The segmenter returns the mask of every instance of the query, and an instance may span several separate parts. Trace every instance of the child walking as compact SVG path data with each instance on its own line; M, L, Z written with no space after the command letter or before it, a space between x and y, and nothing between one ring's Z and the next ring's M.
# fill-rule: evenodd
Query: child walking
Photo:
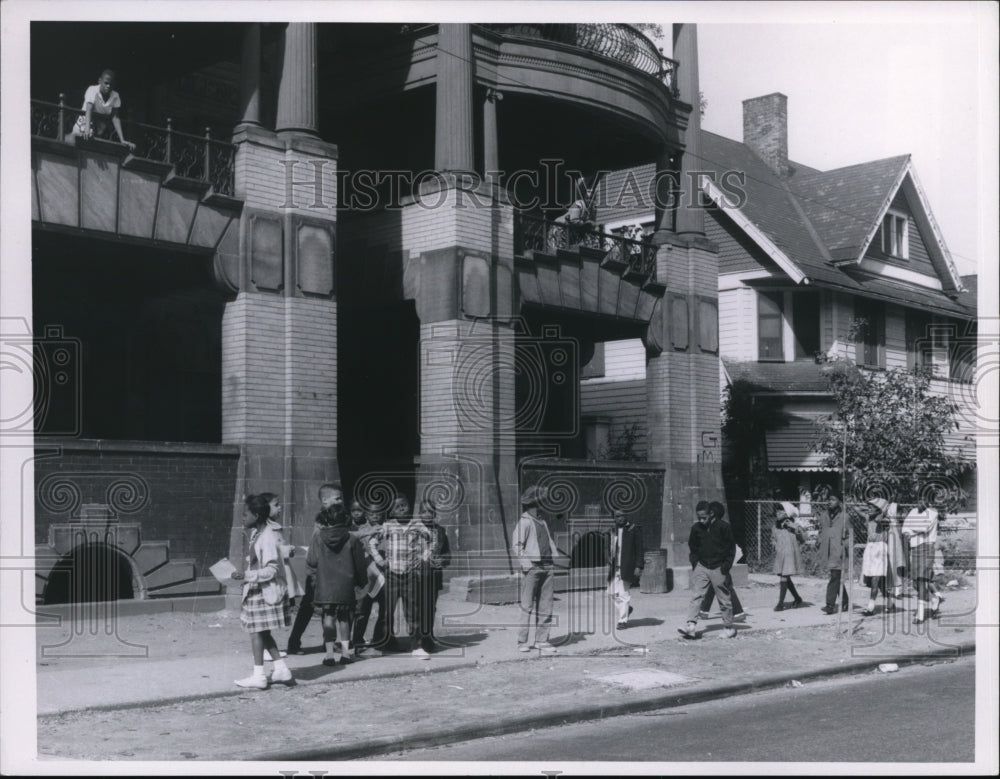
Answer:
M352 656L351 641L351 629L356 602L355 587L362 587L367 581L365 556L361 542L349 532L350 518L341 503L339 511L325 510L326 523L313 533L306 559L307 568L314 578L314 604L322 607L324 641L326 653L322 663L327 666L350 662ZM339 647L339 657L335 650Z
M292 675L280 653L271 631L277 628L288 626L290 622L290 612L280 548L283 542L280 532L282 526L269 518L271 510L269 502L263 495L250 495L245 500L244 526L250 533L250 549L245 572L232 574L234 579L245 579L241 610L241 625L244 631L250 634L253 659L253 674L235 682L240 687L266 689L270 682L293 682ZM270 655L275 668L269 678L264 672L264 655L265 649Z
M862 561L862 573L865 582L870 588L869 602L861 613L865 616L873 616L878 595L880 591L886 600L886 612L895 611L895 605L889 601L888 586L892 586L895 593L901 586L897 579L898 571L896 564L899 555L891 553L891 518L897 514L897 504L890 504L885 498L876 498L868 501L867 540Z
M775 556L774 571L779 577L779 600L773 611L781 611L785 609L784 601L786 594L791 594L793 598L792 608L798 608L803 605L803 600L798 593L791 577L803 573L803 566L800 548L801 534L794 522L795 508L789 504L783 504L777 511L773 542L775 546Z
M933 586L935 547L940 515L938 510L921 497L919 504L909 512L902 525L902 534L909 539L910 553L910 571L917 587L918 599L917 612L913 624L922 624L929 618L938 618L939 608L944 599Z

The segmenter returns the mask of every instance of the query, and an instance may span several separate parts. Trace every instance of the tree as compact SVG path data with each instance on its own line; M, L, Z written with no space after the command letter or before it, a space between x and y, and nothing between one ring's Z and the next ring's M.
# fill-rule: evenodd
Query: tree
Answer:
M867 371L846 360L836 360L827 364L825 370L836 408L833 414L818 423L815 450L824 455L827 466L845 470L845 491L858 500L880 496L904 505L922 499L951 509L962 504L967 496L961 486L961 478L975 467L974 463L946 447L945 435L959 428L955 417L959 407L947 397L931 395L930 389L931 373L928 369Z

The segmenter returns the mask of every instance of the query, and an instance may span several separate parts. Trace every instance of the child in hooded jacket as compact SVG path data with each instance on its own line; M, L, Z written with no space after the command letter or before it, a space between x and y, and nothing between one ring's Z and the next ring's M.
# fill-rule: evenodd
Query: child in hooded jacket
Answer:
M321 511L322 525L313 532L305 563L314 579L314 604L322 607L324 640L326 650L323 665L351 662L351 625L356 604L355 587L365 586L367 580L366 563L363 545L350 531L350 517L341 504ZM339 659L335 650L339 646Z

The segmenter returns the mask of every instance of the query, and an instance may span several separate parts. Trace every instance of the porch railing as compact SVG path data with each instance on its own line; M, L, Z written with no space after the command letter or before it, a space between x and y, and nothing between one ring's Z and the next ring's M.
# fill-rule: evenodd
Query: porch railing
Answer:
M650 39L639 30L629 24L488 24L483 26L503 35L548 40L588 50L622 63L662 80L676 93L676 82L677 62L664 56Z
M234 180L236 147L229 142L212 139L210 128L206 127L204 135L195 135L177 131L172 128L172 120L168 118L166 128L126 120L122 121L123 131L127 140L135 144L133 156L171 165L178 176L208 183L216 193L229 196L234 194ZM72 128L84 110L66 105L62 93L58 104L35 100L31 100L31 135L63 142L73 141ZM94 113L92 126L95 138L117 142L111 122Z
M655 279L656 265L656 247L649 242L603 232L590 223L563 223L525 215L518 215L515 220L515 254L523 254L528 251L552 253L560 249L570 250L584 247L602 252L605 260L620 262L628 266L628 271Z

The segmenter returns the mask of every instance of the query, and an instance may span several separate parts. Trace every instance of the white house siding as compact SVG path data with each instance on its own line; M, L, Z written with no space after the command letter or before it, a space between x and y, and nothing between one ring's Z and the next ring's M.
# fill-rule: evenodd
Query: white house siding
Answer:
M605 377L609 379L629 379L636 378L645 379L645 348L640 339L628 339L624 340L605 342Z
M720 280L719 305L719 328L720 356L724 359L740 361L753 361L757 359L756 333L757 329L756 311L757 307L756 291L752 288L732 285L741 283L730 280Z
M609 422L609 442L615 441L631 425L637 425L636 453L641 457L645 457L647 453L646 400L646 390L644 379L621 380L601 379L586 380L581 383L581 417L605 417Z
M645 457L647 444L645 369L645 348L640 338L605 342L604 347L605 371L604 377L581 380L581 417L603 417L610 421L609 441L613 441L633 424L638 425L636 451L639 456Z

